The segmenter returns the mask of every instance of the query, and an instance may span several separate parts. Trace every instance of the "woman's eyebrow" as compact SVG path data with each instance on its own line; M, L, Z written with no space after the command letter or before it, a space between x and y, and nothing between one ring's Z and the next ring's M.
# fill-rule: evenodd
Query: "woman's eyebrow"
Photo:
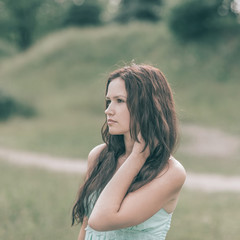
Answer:
M128 98L126 96L122 95L119 95L115 96L112 97L113 99L122 98L120 97L124 98ZM111 97L107 96L106 95L106 99L110 99Z

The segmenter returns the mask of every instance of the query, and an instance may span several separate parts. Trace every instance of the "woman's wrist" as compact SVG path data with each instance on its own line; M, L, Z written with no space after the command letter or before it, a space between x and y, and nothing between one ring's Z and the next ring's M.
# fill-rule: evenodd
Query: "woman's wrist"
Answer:
M140 152L134 152L134 151L130 154L129 158L137 164L140 164L142 166L145 162L147 158L148 157L144 156L146 155Z

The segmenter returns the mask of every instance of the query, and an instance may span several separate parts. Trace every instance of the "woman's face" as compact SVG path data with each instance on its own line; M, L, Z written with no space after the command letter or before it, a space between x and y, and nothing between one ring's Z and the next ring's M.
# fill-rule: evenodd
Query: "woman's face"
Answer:
M105 113L107 117L107 122L109 129L109 133L113 135L122 135L129 134L130 130L130 114L127 105L127 94L125 86L125 81L120 78L116 78L111 81L108 87L108 91L106 96L107 108L105 111Z

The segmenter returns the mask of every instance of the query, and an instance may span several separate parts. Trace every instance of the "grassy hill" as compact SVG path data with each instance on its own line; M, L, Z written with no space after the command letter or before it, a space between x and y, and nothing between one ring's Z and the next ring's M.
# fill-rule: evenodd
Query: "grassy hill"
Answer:
M237 38L223 37L219 42L183 45L177 42L163 23L152 25L144 23L133 23L126 26L112 25L96 28L85 28L81 29L71 28L54 33L37 42L34 46L27 51L0 62L0 72L1 90L21 101L29 104L36 109L37 115L33 118L26 119L18 117L13 118L6 122L0 123L0 146L48 152L53 154L76 157L86 157L90 149L101 141L100 128L104 120L104 90L106 78L109 72L133 60L137 63L148 63L153 64L161 69L167 77L174 90L178 113L180 119L182 123L190 122L208 126L218 127L238 135L240 134L240 114L237 110L237 104L240 100L238 92L240 84L239 78L240 74L239 66L240 58L239 51L240 45Z

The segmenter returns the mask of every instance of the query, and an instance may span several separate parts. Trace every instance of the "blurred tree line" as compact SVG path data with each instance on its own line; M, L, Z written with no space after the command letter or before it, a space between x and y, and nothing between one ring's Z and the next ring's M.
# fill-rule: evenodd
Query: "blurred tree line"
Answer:
M186 42L193 41L200 41L204 38L213 39L211 40L218 41L222 35L232 35L239 34L240 32L239 15L240 11L240 1L224 0L210 0L212 1L204 0L199 1L197 0L184 0L172 9L170 18L169 22L169 26L178 39L182 40Z
M20 102L9 95L1 91L0 92L0 122L6 121L10 118L15 115L21 116L27 118L32 117L36 115L36 111L29 105L25 103Z
M202 41L202 39L211 39L211 41L219 41L223 35L236 36L236 34L240 35L240 0L183 0L173 5L172 9L168 10L169 14L164 15L167 3L163 0L0 0L0 40L4 39L13 44L18 46L19 50L24 50L33 44L35 40L53 31L70 26L76 26L80 27L92 25L96 26L113 22L118 22L125 25L131 21L149 21L154 23L160 21L165 21L177 39L186 43L192 41ZM36 114L33 109L18 102L10 96L0 92L0 121L5 120L15 114L28 117Z
M51 31L71 25L79 26L96 25L105 24L109 22L116 21L125 24L133 20L139 20L155 22L162 20L165 5L163 0L29 0L0 0L0 37L17 44L19 49L23 50L31 46L34 40ZM240 31L238 22L240 9L240 0L214 0L210 1L206 0L184 0L175 5L167 19L169 27L178 38L187 41L195 41L211 33L234 32Z

